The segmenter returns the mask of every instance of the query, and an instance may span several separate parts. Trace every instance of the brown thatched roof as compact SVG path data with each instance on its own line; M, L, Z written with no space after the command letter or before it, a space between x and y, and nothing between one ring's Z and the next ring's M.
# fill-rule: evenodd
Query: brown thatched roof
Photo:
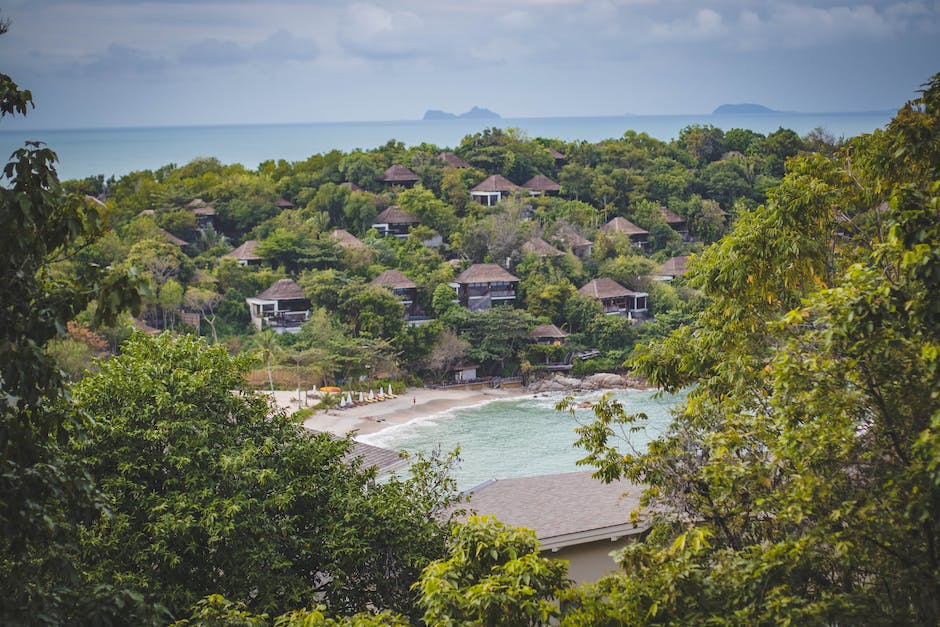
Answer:
M444 162L446 166L457 168L467 168L471 167L469 163L452 152L443 152L438 155L439 159Z
M555 324L544 324L536 327L530 332L530 336L537 339L542 338L552 338L559 339L567 337L568 334L559 329Z
M680 224L684 224L686 220L670 209L664 206L660 206L659 211L661 215L667 224L671 225Z
M388 183L399 183L416 182L420 179L413 171L401 165L395 164L388 168L385 172L381 180Z
M413 289L417 287L416 283L410 279L403 273L395 269L390 269L383 272L372 281L371 284L387 287L393 289Z
M641 228L623 217L617 216L601 227L601 230L608 232L613 232L624 233L630 235L648 234L647 230Z
M257 240L248 240L232 251L222 256L224 258L233 258L237 260L253 261L262 259L254 251L257 247L259 243Z
M186 209L191 211L198 216L213 216L217 214L216 209L208 204L200 198L195 198L186 205Z
M279 280L266 290L259 295L258 298L269 300L282 300L301 299L306 298L302 288L292 280L284 278Z
M541 192L560 191L560 185L549 178L541 174L537 174L521 186L533 192Z
M336 229L330 235L337 240L337 244L342 247L355 249L367 247L364 243L346 230L344 229Z
M501 175L495 174L490 176L480 183L471 189L471 192L502 192L521 191L523 188L513 183Z
M579 289L578 292L583 295L600 299L606 299L634 295L634 292L624 287L612 279L604 277L593 280Z
M542 257L549 256L560 256L565 254L557 249L541 238L533 238L522 245L522 251Z
M687 271L688 256L678 256L669 259L660 266L658 273L659 275L668 276L679 276L685 274Z
M457 284L502 282L517 282L519 279L497 264L473 264L453 280Z
M185 246L189 244L186 241L159 227L159 231L167 241L173 244L180 246Z
M554 237L554 238L563 242L568 246L573 248L591 245L593 243L584 237L573 227L567 226L559 229Z
M280 208L286 208L284 209L294 208L294 204L288 200L282 197L278 197L276 201L275 200L275 205Z
M556 160L563 160L567 157L555 149L549 146L548 151L552 158Z
M419 224L421 220L407 213L395 204L387 208L383 211L373 220L373 224Z
M351 192L364 192L365 190L359 186L352 182L347 181L340 184L339 186L348 188Z

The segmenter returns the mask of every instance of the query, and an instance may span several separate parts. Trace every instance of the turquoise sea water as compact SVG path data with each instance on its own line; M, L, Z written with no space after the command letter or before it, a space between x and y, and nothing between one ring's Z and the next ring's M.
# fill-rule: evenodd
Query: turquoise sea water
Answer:
M264 125L88 129L71 130L0 131L0 155L4 160L25 141L45 141L59 156L59 174L62 179L82 178L99 174L120 176L133 171L158 168L171 163L182 165L198 157L214 157L225 163L240 163L252 169L268 159L295 161L332 150L371 149L394 139L412 146L426 141L442 148L457 146L464 136L492 127L523 129L529 137L555 138L567 141L584 140L592 142L622 136L626 130L645 132L665 142L676 137L681 129L692 124L710 124L724 129L745 128L764 133L772 132L783 126L803 135L817 127L824 128L837 137L849 137L881 127L890 120L894 111L858 113L785 113L738 115L686 115L532 118L486 120L397 121Z
M462 462L455 475L459 489L466 490L489 480L586 470L591 468L576 465L576 461L584 456L584 451L573 446L576 439L575 428L592 420L594 415L591 409L576 409L575 413L555 411L555 404L565 396L562 392L507 400L493 401L479 406L452 410L357 438L361 441L377 446L410 452L439 450L445 453L460 445ZM630 435L630 445L643 449L650 440L663 433L670 420L669 410L685 399L685 392L654 398L654 392L642 390L619 390L611 394L622 403L627 413L645 413L650 417L645 430ZM599 399L601 392L576 395L577 401Z

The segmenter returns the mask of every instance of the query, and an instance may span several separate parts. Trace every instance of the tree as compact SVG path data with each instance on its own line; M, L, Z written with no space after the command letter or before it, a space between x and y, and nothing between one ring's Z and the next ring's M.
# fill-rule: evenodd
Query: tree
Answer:
M422 186L418 185L397 195L396 201L404 211L418 218L422 224L434 229L444 237L448 237L456 225L456 216L453 208L435 197L433 193Z
M124 344L122 355L102 364L100 372L83 380L74 390L77 409L97 416L84 439L72 441L71 454L86 460L107 498L108 508L84 536L85 569L97 583L122 582L179 616L206 594L219 593L256 611L278 613L323 602L332 614L348 614L374 607L409 612L414 599L409 587L426 564L443 554L447 526L434 517L455 494L451 483L437 475L435 464L417 464L414 478L375 484L375 472L343 459L350 449L350 441L308 431L243 386L251 356L230 357L224 348L189 336L148 338L140 333Z
M263 362L266 369L269 381L270 390L274 392L274 387L271 366L271 360L275 354L278 348L277 333L274 329L268 328L263 329L255 336L254 341L256 348Z
M215 308L223 301L223 296L211 290L191 286L187 288L183 298L183 302L187 308L199 314L210 326L213 342L218 343L218 337L215 325Z
M940 285L940 151L940 74L926 85L921 97L902 108L887 129L849 141L835 160L816 155L791 158L784 182L769 195L767 205L740 217L732 233L704 252L688 278L708 299L692 324L646 349L634 362L640 373L667 390L698 383L665 435L641 453L624 455L614 440L644 419L609 403L596 406L597 421L579 430L586 459L605 480L621 476L650 485L643 503L660 511L660 521L647 544L632 547L620 557L625 573L585 600L592 612L580 624L598 621L686 623L803 624L936 624L940 618L940 575L937 570L940 488L936 470L940 444L936 431L940 407L937 367L940 351L940 305L935 296ZM851 215L863 214L886 199L887 230L872 228L850 236L835 222L833 206Z
M678 141L685 149L702 163L710 163L718 160L725 151L724 134L722 130L710 125L692 125L684 128L680 131Z
M507 362L515 358L519 349L531 341L528 331L535 326L535 320L526 312L508 307L495 307L488 310L477 312L470 312L462 308L450 310L445 320L446 325L459 330L460 336L470 342L469 358L480 361L491 369L498 364L497 374L503 375L507 370Z
M0 622L7 624L50 624L115 619L117 604L123 604L125 617L133 621L140 604L121 587L89 587L76 565L78 530L83 521L100 513L101 502L83 462L66 459L60 448L64 428L81 424L84 418L60 410L67 399L59 368L46 348L51 339L64 336L68 322L94 302L95 324L113 323L120 309L140 306L134 280L119 271L73 260L69 273L56 277L55 263L71 258L79 247L94 241L105 230L101 204L92 199L64 192L57 178L54 151L32 141L15 151L0 175L0 349L0 596ZM33 105L31 92L20 89L10 77L0 72L0 117L25 114ZM6 29L9 22L1 22L0 33Z
M432 372L436 379L440 379L455 367L461 364L466 357L470 344L467 340L461 338L451 330L443 330L439 335L427 357L427 368Z
M570 584L566 577L566 562L541 557L533 530L509 527L490 517L472 517L455 529L449 548L449 559L437 561L426 567L415 586L420 592L419 603L424 610L423 622L430 625L470 624L475 625L551 625L560 615L557 598Z

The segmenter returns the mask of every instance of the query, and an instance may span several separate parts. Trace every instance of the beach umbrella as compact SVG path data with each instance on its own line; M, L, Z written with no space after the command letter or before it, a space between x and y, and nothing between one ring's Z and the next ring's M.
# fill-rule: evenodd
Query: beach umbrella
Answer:
M389 382L388 389L388 396L393 396L393 392L391 384Z
M364 402L364 395L362 391L360 389L359 393L359 397L358 400L360 403Z
M369 396L369 400L375 400L375 396L374 392L372 388L370 388Z

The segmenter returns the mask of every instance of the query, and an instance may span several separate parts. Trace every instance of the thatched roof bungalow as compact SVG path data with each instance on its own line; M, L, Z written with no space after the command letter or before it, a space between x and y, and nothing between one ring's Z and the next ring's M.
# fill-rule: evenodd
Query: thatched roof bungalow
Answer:
M532 196L548 195L557 195L560 191L560 185L548 177L538 173L521 186L529 191Z
M479 311L488 309L497 304L512 304L516 297L517 286L520 279L497 264L474 264L458 275L450 285L455 288L460 304L472 311Z
M615 233L627 235L637 246L645 246L648 240L649 232L626 219L618 215L602 226L600 230L607 233Z
M471 197L477 202L485 206L492 206L498 203L505 197L515 192L522 192L527 190L513 183L501 175L495 174L488 177L470 190Z
M279 280L258 296L245 299L249 307L252 321L259 330L264 327L272 328L279 333L298 333L301 325L309 319L310 315L311 303L306 297L303 289L292 280L286 278Z
M258 240L248 240L228 253L222 255L222 258L230 258L235 259L239 266L260 265L263 261L261 257L254 252L259 244Z
M603 306L606 314L624 315L631 319L643 316L648 310L648 293L629 290L612 279L605 277L592 280L578 290L579 294L597 299Z
M380 180L385 183L391 185L395 185L405 187L411 187L420 180L417 174L402 165L396 164L387 169Z
M381 235L386 236L391 235L400 238L406 238L411 228L420 224L420 220L414 216L406 212L396 205L392 205L383 210L373 221L372 225Z

